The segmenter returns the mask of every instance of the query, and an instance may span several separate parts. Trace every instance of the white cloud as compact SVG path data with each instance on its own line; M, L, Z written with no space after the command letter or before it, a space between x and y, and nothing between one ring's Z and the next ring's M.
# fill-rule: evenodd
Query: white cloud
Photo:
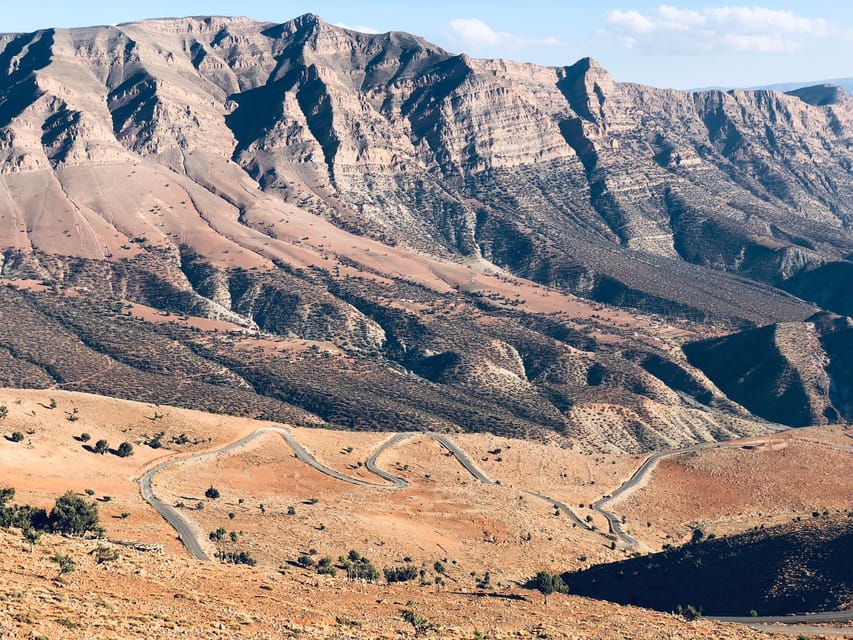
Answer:
M359 25L350 26L346 24L342 23L334 23L333 26L335 26L353 31L369 34L377 34L382 33L377 29L369 26Z
M610 33L617 36L628 49L642 47L659 50L695 52L728 51L763 53L799 51L808 39L835 35L836 31L830 23L821 18L808 18L786 10L739 6L710 7L696 10L660 4L656 9L643 13L632 10L613 10L605 14Z
M475 18L458 18L450 21L447 36L454 44L466 49L480 51L488 49L503 48L517 51L532 46L560 46L564 44L560 39L554 37L538 38L521 37L507 32L496 31L483 21Z

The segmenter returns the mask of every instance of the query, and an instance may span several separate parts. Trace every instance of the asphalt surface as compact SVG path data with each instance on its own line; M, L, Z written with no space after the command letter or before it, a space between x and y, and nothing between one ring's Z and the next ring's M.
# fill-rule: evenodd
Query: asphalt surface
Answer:
M384 483L376 483L349 476L328 467L317 460L299 443L287 429L279 427L266 427L222 448L160 463L145 473L138 481L142 496L177 532L180 540L192 556L203 561L209 561L210 557L205 552L192 526L176 509L157 498L151 484L153 477L167 468L193 460L230 452L240 448L266 433L278 433L293 450L296 458L327 476L358 486L375 489L396 490L409 486L406 480L380 468L377 463L378 458L388 449L414 437L425 436L437 441L477 480L488 485L497 484L482 472L465 453L446 435L433 432L409 432L396 434L380 445L366 461L365 466L370 472L383 479ZM757 629L788 632L834 633L838 629L802 626L797 625L845 623L853 622L853 611L842 611L784 616L730 617L708 617L713 620L747 625ZM640 466L617 490L594 503L592 507L607 519L612 534L618 538L620 546L628 548L636 545L637 541L622 530L620 518L603 507L644 481L660 460L708 448L731 446L717 443L700 445L651 455ZM576 524L588 530L592 530L589 524L581 520L566 504L539 493L523 490L527 494L552 504L561 510Z
M278 433L293 450L296 458L320 472L337 480L365 488L388 490L397 490L410 486L405 479L384 470L378 466L377 459L388 449L404 441L417 436L427 436L437 441L476 479L485 484L494 485L493 481L484 474L454 442L442 434L429 432L409 432L396 434L378 447L365 463L366 468L386 482L377 483L350 476L328 467L312 456L294 437L287 429L280 427L268 427L259 429L253 433L235 442L216 450L199 453L161 463L146 472L139 480L139 485L142 496L177 532L179 538L191 555L200 560L206 561L211 560L203 548L192 525L178 510L157 498L152 489L152 480L155 475L168 468L192 460L231 452L246 445L255 439L267 433Z
M598 512L607 519L611 533L618 538L617 545L624 548L631 548L638 544L637 540L625 532L622 526L621 519L612 512L606 509L605 506L618 499L625 493L634 489L644 482L660 460L693 452L708 448L718 448L732 446L721 443L704 443L698 445L670 451L656 453L649 456L631 476L616 490L593 503L592 508Z
M731 622L743 624L778 624L783 625L803 623L815 624L816 623L840 623L853 622L853 610L828 612L804 614L772 616L744 617L708 616L709 619L725 622Z

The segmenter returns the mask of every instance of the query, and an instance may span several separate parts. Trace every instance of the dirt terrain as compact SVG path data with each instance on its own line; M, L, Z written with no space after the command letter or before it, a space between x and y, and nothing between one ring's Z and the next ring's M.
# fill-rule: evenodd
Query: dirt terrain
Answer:
M628 522L648 522L648 536L637 530L644 542L654 548L688 538L696 526L716 535L734 533L756 527L788 522L795 518L812 518L814 513L850 511L853 507L853 476L849 471L853 458L853 428L845 425L790 430L769 436L747 440L740 447L710 449L661 461L646 486L615 506L615 511L626 516Z
M690 623L674 616L624 608L571 596L553 596L545 607L540 594L520 587L536 570L565 571L625 558L628 552L612 548L602 533L573 526L565 515L556 515L552 505L521 492L529 488L568 503L584 518L590 501L614 490L643 460L637 456L590 456L557 445L467 434L453 438L497 485L480 484L434 440L418 435L384 452L377 463L411 484L402 490L365 489L329 478L296 459L284 440L270 432L237 450L173 466L154 477L154 492L168 504L184 503L180 511L195 526L211 555L217 550L206 534L220 527L236 533L234 543L226 536L225 551L247 551L259 564L250 568L191 560L169 527L140 496L136 479L157 460L220 448L268 423L66 392L2 390L0 400L10 413L0 424L5 436L21 430L26 436L23 442L1 441L0 485L16 487L15 501L48 507L64 490L94 491L107 540L163 545L163 553L138 552L119 545L120 560L98 565L89 553L98 543L45 536L32 553L15 530L0 535L3 603L0 613L4 631L55 637L85 629L89 637L148 637L178 632L187 637L277 637L302 630L308 638L387 637L412 630L399 611L410 608L442 628L441 637L472 637L476 628L492 637L652 637L752 638L744 628L705 621ZM293 434L319 461L348 475L378 481L359 464L390 435L295 428ZM412 563L425 573L410 584L386 586L347 582L344 571L328 577L296 563L301 556L336 559L354 549L380 569ZM804 465L812 464L811 449L847 457L823 457L827 475L834 464L849 465L849 453L806 442L785 443L786 432L768 450L787 443L788 456L806 456ZM134 444L134 456L98 455L84 448L99 438ZM671 506L654 503L645 517L656 520L652 532L664 531L665 522L657 520L666 508L681 509L672 521L684 522L696 517L687 505L674 501ZM843 430L822 428L793 433L837 447L847 436ZM48 557L58 550L75 558L77 570L56 582L57 567ZM627 508L669 477L665 460L648 487L623 504ZM768 486L796 487L770 465L764 479ZM830 505L839 484L815 483L811 492L825 490L824 503ZM719 500L704 512L721 519L733 508ZM673 489L690 490L689 479L676 475ZM162 448L154 449L144 443L161 433ZM217 500L204 497L211 485L221 493ZM755 450L737 449L706 454L736 454ZM87 444L75 439L85 431L93 437ZM751 524L733 520L732 529Z
M439 628L426 637L470 639L479 631L487 638L599 638L603 640L679 638L738 640L778 638L737 625L703 620L688 622L681 617L572 596L552 595L545 607L541 594L514 586L486 595L450 584L439 592L433 587L348 583L344 576L329 577L296 568L244 567L198 562L182 557L121 550L119 560L99 565L89 554L98 544L46 536L32 554L17 534L0 532L0 627L5 637L92 638L300 638L321 639L414 637L413 626L402 619L401 610L412 610ZM54 553L70 554L78 564L75 571L57 580L57 565L48 559Z

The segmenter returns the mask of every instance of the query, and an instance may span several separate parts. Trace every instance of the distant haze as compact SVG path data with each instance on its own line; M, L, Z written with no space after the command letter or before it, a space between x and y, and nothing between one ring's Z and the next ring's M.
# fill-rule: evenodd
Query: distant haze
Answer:
M795 90L800 88L821 85L834 85L841 88L849 94L853 96L853 78L837 78L835 79L812 81L790 82L777 83L771 84L747 87L746 88L752 90L757 90L764 89L785 92ZM694 90L723 89L728 90L736 87L702 87Z

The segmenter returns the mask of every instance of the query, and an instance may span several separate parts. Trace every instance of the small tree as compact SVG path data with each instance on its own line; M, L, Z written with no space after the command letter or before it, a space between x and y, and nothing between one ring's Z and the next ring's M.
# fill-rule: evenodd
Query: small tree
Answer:
M0 489L0 508L5 507L6 503L14 498L16 492L15 488L11 487L4 487Z
M56 501L55 505L50 513L49 518L52 530L71 535L81 535L97 529L99 521L98 510L96 504L68 491Z
M538 590L545 596L545 603L547 606L548 596L554 593L568 593L568 587L559 574L551 574L545 571L540 571L527 585Z
M134 451L133 446L128 442L122 442L117 449L116 454L120 457L128 457L133 455Z
M209 499L216 499L220 498L220 493L218 489L211 485L205 492L205 497Z
M94 449L95 453L103 455L108 451L109 445L108 441L104 439L99 439L95 444Z
M24 440L24 436L22 432L18 431L14 431L11 435L9 439L13 442L20 442Z
M26 528L22 530L22 535L24 539L30 546L30 553L34 553L34 546L38 543L42 536L42 532L34 528Z
M218 529L209 533L209 539L214 542L217 548L217 555L224 563L224 554L225 556L224 546L225 536L227 532L225 528L219 527Z
M81 442L87 442L91 440L91 435L86 432L82 432L78 438Z
M407 565L390 568L386 567L382 570L388 583L401 582L407 582L416 579L419 575L418 569L414 565L408 564Z

